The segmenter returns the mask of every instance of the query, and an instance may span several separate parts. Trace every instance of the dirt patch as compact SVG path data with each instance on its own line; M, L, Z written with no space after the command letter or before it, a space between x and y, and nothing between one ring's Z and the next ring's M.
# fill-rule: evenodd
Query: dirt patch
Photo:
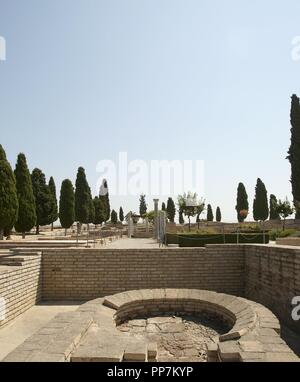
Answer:
M213 317L205 316L192 316L184 315L176 316L167 315L130 320L119 325L118 328L121 331L137 338L142 338L149 342L155 341L158 346L158 361L167 362L188 362L207 362L206 344L216 342L219 335L226 333L229 329L226 324L217 320Z

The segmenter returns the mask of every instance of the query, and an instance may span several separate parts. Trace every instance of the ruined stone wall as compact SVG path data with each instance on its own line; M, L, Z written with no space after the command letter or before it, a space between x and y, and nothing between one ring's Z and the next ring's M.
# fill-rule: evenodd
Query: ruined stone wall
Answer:
M300 250L295 248L280 246L249 245L245 247L245 295L246 297L262 304L272 310L275 315L287 325L300 333L300 321L294 321L291 316L293 307L291 301L294 296L300 296Z
M292 306L291 301L294 296L300 296L300 249L295 247L252 245L209 245L205 248L129 249L104 249L66 248L40 249L43 255L32 253L32 249L16 251L15 256L0 255L0 296L6 299L6 318L0 322L0 327L13 319L40 300L87 300L134 289L169 288L190 288L211 290L245 297L260 303L272 310L282 321L299 332L300 321L293 321L291 317Z
M7 256L3 255L0 256L0 298L5 302L5 306L1 304L0 309L3 309L0 313L0 328L34 305L41 299L42 284L41 263L41 254L32 255L28 254L26 255Z

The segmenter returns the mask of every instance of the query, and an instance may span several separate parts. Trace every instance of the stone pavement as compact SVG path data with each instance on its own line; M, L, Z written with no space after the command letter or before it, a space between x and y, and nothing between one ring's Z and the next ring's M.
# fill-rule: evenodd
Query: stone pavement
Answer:
M0 361L2 359L20 345L28 338L30 337L43 327L60 312L67 312L74 311L78 308L79 304L78 302L56 302L53 303L49 302L36 305L29 309L15 320L6 326L0 329Z
M105 248L126 249L144 249L155 248L159 248L159 244L153 239L145 238L147 239L141 238L123 238L118 240L110 242L107 241Z

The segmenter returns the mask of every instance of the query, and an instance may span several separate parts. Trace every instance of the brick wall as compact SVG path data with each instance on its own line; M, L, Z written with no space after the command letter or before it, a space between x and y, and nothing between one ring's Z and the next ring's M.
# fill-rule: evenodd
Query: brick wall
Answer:
M13 257L0 255L0 297L4 298L5 302L5 316L4 320L0 320L0 328L34 305L41 299L41 280L41 254L32 255L28 254L23 256L18 255Z
M42 268L43 272L43 298L48 300L71 299L89 299L108 295L132 289L163 288L193 288L206 289L238 295L242 295L244 290L244 266L243 247L230 245L224 246L211 245L206 248L186 248L152 249L143 250L133 249L112 250L108 249L95 250L91 249L87 250L77 249L70 250L64 249L57 249L43 250Z
M245 246L245 297L261 303L272 310L275 315L287 325L300 333L300 321L293 321L291 315L292 308L291 301L294 296L300 296L300 250L295 248L281 246L273 247L258 245Z

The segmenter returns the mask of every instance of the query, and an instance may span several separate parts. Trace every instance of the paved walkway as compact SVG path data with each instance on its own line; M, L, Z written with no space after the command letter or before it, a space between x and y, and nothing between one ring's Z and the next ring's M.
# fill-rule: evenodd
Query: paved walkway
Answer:
M34 306L21 315L11 323L0 329L0 361L9 353L22 343L39 329L52 319L57 313L76 310L80 304L80 302L44 302L35 306Z
M121 238L123 239L119 239L112 242L107 242L107 244L102 248L108 248L108 249L112 248L119 249L142 249L155 248L159 248L159 245L155 240L147 238L148 239L128 238Z

